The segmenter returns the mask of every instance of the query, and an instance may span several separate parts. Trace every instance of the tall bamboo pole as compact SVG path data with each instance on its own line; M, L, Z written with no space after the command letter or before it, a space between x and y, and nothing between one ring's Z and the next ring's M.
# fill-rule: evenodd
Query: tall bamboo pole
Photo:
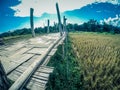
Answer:
M34 9L32 8L30 8L30 23L31 27L32 37L35 37L34 26L33 15Z
M63 31L66 32L66 21L67 19L64 15L63 20Z
M58 19L58 23L59 27L60 36L62 36L62 29L61 20L59 8L58 3L56 3L56 7Z
M47 25L48 23L47 28L47 33L51 32L50 31L49 28L50 20L48 19Z

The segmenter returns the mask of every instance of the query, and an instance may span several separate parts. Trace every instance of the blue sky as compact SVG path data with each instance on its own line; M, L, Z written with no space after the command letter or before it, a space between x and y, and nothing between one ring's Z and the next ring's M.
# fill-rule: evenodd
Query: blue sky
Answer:
M46 25L46 20L47 22L48 17L43 19L40 17L44 14L42 13L46 13L53 14L54 17L56 13L55 3L58 2L60 9L61 12L68 11L81 8L82 7L92 3L96 1L106 2L107 1L114 1L112 0L0 0L0 21L1 19L0 26L0 32L4 32L6 31L18 29L23 28L28 28L30 27L29 22L29 13L30 13L29 11L31 7L34 8L34 16L36 17L35 20L36 20L35 23L35 27L43 26ZM51 22L54 22L55 20L50 17L48 18L51 19ZM74 17L74 21L77 21L78 18ZM57 22L57 18L56 17L56 22Z
M67 10L71 10L79 8L86 5L94 2L96 0L21 0L21 3L18 5L11 7L12 9L16 11L15 16L23 16L21 17L29 16L29 8L31 7L35 9L34 15L36 16L40 16L45 12L54 14L55 12L56 14L55 3L58 2L60 7L60 11L63 12Z

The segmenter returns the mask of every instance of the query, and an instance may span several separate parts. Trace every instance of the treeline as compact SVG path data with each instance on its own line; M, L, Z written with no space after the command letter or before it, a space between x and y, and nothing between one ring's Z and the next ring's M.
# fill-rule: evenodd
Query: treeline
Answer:
M100 24L95 20L92 19L90 20L89 21L84 23L80 25L76 24L70 24L70 23L66 26L68 31L70 32L71 31L78 31L93 32L102 32L100 33L105 32L106 32L114 34L120 34L120 27L116 27L111 25L105 24L107 23L101 24ZM19 29L14 31L10 31L0 34L0 37L4 37L13 36L20 35L31 34L31 29L29 28L22 28L24 29ZM42 28L43 27L35 28L35 33L39 34L46 33L47 33L47 26L44 27ZM54 33L52 32L58 32L58 24L56 28L56 26L50 26L50 32Z
M120 27L118 27L106 24L107 23L100 24L95 20L92 19L90 20L89 21L84 23L80 25L76 24L68 24L67 27L69 31L79 31L92 32L102 32L100 33L105 32L106 32L114 34L120 34Z
M12 31L5 32L1 34L0 33L0 37L4 37L13 36L22 35L31 34L31 29L29 28L22 28L24 29L19 29ZM35 28L35 33L40 34L47 33L47 27L41 28L43 27L37 27L39 28ZM50 26L49 28L50 32L55 33L53 32L57 32L58 29L54 28L56 27Z

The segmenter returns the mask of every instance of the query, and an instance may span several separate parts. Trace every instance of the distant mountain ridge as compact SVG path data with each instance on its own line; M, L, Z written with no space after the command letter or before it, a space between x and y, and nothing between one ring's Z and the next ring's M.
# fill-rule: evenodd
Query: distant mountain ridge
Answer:
M115 16L120 14L120 5L119 4L115 4L104 2L106 3L96 3L90 4L79 9L74 10L70 11L67 11L63 13L67 16L75 16L81 19L89 20L90 19L94 19L99 21L105 19L110 18L108 17L113 17L111 18L115 17Z
M90 4L89 4L79 9L72 10L70 11L66 11L62 13L61 12L61 17L62 19L64 15L65 16L68 18L68 22L71 23L82 23L87 21L91 19L94 19L98 21L106 19L110 18L109 17L113 18L120 14L120 4L114 4L106 2L98 2ZM57 15L55 14L44 13L41 17L42 18L47 18L51 17L52 21L55 21L53 20L57 19Z

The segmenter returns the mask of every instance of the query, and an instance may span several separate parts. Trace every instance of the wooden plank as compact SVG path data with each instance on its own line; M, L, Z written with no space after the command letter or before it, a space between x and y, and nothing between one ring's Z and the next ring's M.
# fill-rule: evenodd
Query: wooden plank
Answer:
M45 52L46 48L34 48L26 53L31 54L40 54L40 55Z
M15 71L24 72L27 68L28 67L20 66L14 70L17 70Z
M33 83L33 85L36 84L42 87L45 87L46 83L43 83L32 79L31 81L30 79L30 83ZM26 85L26 87L27 87L27 86Z
M31 59L21 65L24 67L27 67L28 68L31 64L35 62L38 57L42 57L39 55L34 55Z
M21 72L21 73L25 71L27 68L28 67L35 61L38 56L39 55L36 55L31 58L31 59L24 63L22 65L15 69L15 71Z
M39 80L47 81L48 79L48 78L37 75L33 75L32 78L41 79Z
M47 56L45 61L44 61L42 65L46 66L48 63L51 57L52 56Z
M6 50L4 51L0 51L0 56L5 57L9 57L15 53L15 51L10 51Z
M22 54L31 48L23 48L21 49L14 54L9 57L11 58L15 58L15 57L20 55L21 54Z
M54 49L47 55L52 56L53 56L57 50L58 49Z
M29 82L29 83L26 88L32 90L45 90L45 84L38 84L34 82Z
M24 54L23 57L22 57L18 60L14 61L16 62L11 62L13 63L9 66L7 71L5 72L8 74L18 67L19 66L34 56L31 54Z
M41 65L40 68L45 69L54 69L54 67Z
M15 81L20 77L22 73L15 71L12 72L12 73L7 76L10 80Z
M40 72L44 73L49 74L53 72L54 71L49 69L45 69L43 70L38 70L40 71L37 70L36 72Z
M47 78L49 77L49 73L39 72L35 72L35 74L33 75L35 75Z
M49 73L53 72L54 69L41 67L41 68L38 69L37 72L42 72Z
M49 46L45 44L41 44L35 45L36 44L32 44L24 46L27 48L48 48Z
M38 85L43 84L41 85L45 84L44 85L48 82L46 81L34 78L31 78L31 82L39 83L38 84Z
M10 51L14 51L18 50L18 49L23 47L25 45L21 42L17 43L11 46L6 48L6 50Z

